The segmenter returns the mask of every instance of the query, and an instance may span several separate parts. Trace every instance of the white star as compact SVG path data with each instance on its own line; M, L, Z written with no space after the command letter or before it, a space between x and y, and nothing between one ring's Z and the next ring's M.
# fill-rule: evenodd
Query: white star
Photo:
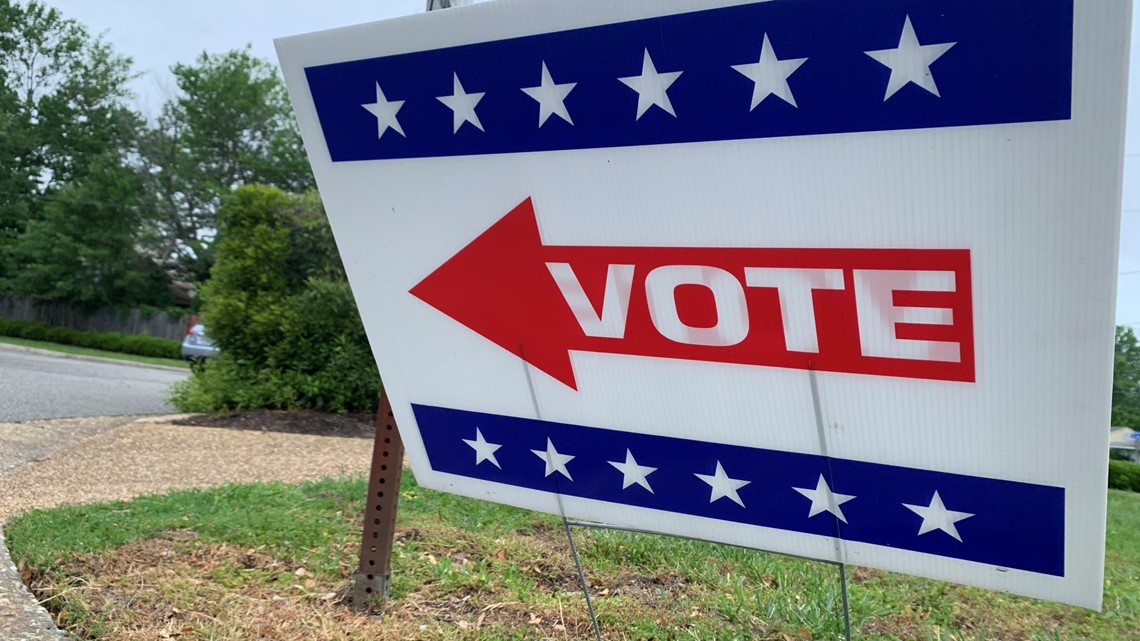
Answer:
M378 134L380 139L388 129L392 129L402 136L406 137L397 118L397 114L405 101L401 100L391 101L387 100L378 82L376 82L376 102L360 105L373 114L377 118Z
M564 475L568 480L573 480L566 466L566 464L575 458L576 456L560 454L554 447L550 439L548 437L547 442L546 450L531 450L535 455L544 460L546 464L545 473L546 478L556 471Z
M923 521L917 535L922 535L934 530L942 530L960 542L962 539L954 523L974 516L974 514L949 510L945 506L938 492L935 491L929 506L902 504L916 514L922 517Z
M787 82L787 78L794 73L808 58L782 60L777 57L766 33L763 37L762 50L757 63L733 65L734 69L754 82L750 111L754 109L770 95L774 95L794 107L798 106Z
M614 461L608 461L611 465L623 474L623 490L628 488L634 484L640 485L653 494L653 490L648 482L646 477L653 472L657 470L657 468L639 465L633 456L629 449L627 449L625 463Z
M524 88L520 89L539 103L539 127L541 127L552 114L557 115L569 124L574 125L564 103L565 98L576 85L576 83L555 84L544 61L541 72L541 83L538 87Z
M658 73L647 49L644 50L642 71L639 76L621 77L620 81L638 93L637 121L654 104L676 118L676 114L667 93L668 89L682 73L682 71Z
M799 493L812 501L808 517L812 517L823 512L828 512L839 518L842 522L848 523L840 507L844 503L857 497L835 493L831 490L821 473L814 489L800 488L792 488Z
M914 83L936 96L940 95L929 66L956 44L955 42L923 45L918 40L910 20L907 15L897 48L864 52L892 70L884 98L884 102L908 83Z
M694 474L712 488L709 502L712 503L721 498L727 497L742 507L745 505L736 491L752 482L729 478L721 463L717 460L715 473L711 475Z
M475 450L476 456L476 466L485 461L489 461L501 470L501 466L495 456L495 452L502 447L500 444L495 444L489 443L485 440L478 427L477 427L475 440L462 439L463 441Z
M441 96L436 98L453 111L453 133L457 133L463 124L469 122L483 132L483 127L474 109L486 93L484 92L466 93L456 73L453 72L453 94L449 96Z

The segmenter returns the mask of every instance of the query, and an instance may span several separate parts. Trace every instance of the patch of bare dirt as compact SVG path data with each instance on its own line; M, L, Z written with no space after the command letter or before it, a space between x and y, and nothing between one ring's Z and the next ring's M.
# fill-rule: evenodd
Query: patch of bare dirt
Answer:
M253 431L359 438L373 438L375 434L375 415L361 413L343 415L309 411L252 410L215 414L199 414L172 421L175 425L198 426Z
M860 584L876 578L881 578L889 575L885 571L862 567L854 566L849 569L849 573L851 581L856 584Z
M616 597L626 597L652 608L656 608L666 604L685 592L689 584L687 580L673 572L663 572L657 575L649 576L623 570L617 574L592 578L590 585L592 595L603 598Z
M105 554L80 558L64 566L55 580L41 575L30 581L38 597L46 602L60 625L82 638L103 638L130 641L165 639L257 639L299 641L303 639L476 638L490 630L509 630L518 638L587 638L593 630L588 616L571 594L554 606L521 603L501 595L474 590L436 591L431 582L389 603L382 617L355 613L346 606L346 579L319 577L308 570L258 552L223 544L201 544L193 532L177 531L134 543ZM71 614L79 610L87 611L83 617Z

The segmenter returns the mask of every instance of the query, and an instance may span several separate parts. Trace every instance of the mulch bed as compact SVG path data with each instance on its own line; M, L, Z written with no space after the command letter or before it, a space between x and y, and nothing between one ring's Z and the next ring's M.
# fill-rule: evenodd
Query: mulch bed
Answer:
M176 425L198 426L244 430L358 438L375 438L374 415L361 413L344 415L304 411L254 410L252 411L238 411L221 414L201 414L174 421Z

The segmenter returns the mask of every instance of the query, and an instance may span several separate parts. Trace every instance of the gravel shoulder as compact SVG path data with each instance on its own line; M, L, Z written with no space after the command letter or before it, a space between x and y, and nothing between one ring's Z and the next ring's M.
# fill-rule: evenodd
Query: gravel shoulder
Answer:
M0 424L1 433L34 447L41 438L53 434L57 446L27 459L35 462L5 470L0 458L0 524L15 514L34 508L125 499L177 489L208 487L234 482L277 481L296 482L327 477L366 474L370 465L372 441L366 438L181 425L169 422L187 417L136 420L124 424L122 417L102 419L72 419L19 424ZM25 588L8 556L0 531L0 639L31 641L65 639Z
M17 513L28 509L60 505L124 499L176 489L215 486L233 482L275 481L296 482L332 476L367 474L371 453L371 441L366 439L179 425L138 421L96 434L75 445L55 452L44 460L15 469L0 477L0 522Z

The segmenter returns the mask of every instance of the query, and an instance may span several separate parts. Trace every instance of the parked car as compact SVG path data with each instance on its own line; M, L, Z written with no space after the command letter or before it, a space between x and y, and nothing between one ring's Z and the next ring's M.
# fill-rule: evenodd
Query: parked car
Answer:
M181 345L181 356L194 364L198 364L210 358L216 357L220 352L219 348L209 339L203 324L195 323L188 331Z

